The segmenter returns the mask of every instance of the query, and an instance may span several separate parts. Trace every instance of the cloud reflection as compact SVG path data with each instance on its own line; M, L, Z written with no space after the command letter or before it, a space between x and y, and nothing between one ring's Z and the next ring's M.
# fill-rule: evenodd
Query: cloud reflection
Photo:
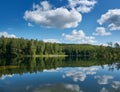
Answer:
M113 79L115 77L107 75L102 75L104 76L96 76L93 78L98 79L98 84L108 84L109 80Z
M57 72L61 69L63 68L57 68L55 69L44 69L43 72Z
M102 92L110 92L105 88L103 88L99 91Z
M120 81L113 81L112 83L112 87L117 90L119 87L120 89Z
M50 85L41 86L37 88L36 88L31 92L83 92L82 89L81 91L79 85L73 84L48 84Z
M92 75L96 74L96 70L98 70L98 68L91 67L89 68L71 68L70 70L66 71L64 75L63 74L63 78L69 77L73 79L73 81L77 82L78 81L85 81L85 80L87 76L88 75Z
M2 80L3 80L8 77L13 77L15 75L13 74L11 75L2 75L0 78Z

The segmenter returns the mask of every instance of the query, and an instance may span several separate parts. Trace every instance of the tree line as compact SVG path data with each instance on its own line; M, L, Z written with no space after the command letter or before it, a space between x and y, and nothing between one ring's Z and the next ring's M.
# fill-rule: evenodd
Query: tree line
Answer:
M8 57L31 56L40 55L38 56L47 55L62 55L75 56L80 57L97 58L95 57L100 58L115 58L115 59L119 58L120 54L120 45L117 43L115 43L112 47L112 43L108 43L108 46L104 46L100 45L101 46L96 45L84 44L64 44L45 42L37 40L35 40L31 39L31 40L20 38L9 38L1 37L0 40L0 57Z
M20 38L7 38L1 37L0 40L0 56L18 56L33 55L41 55L56 54L62 54L62 50L60 46L58 45L60 44L54 43L44 43L46 42L31 39L31 40Z
M120 45L117 43L113 44L115 45L110 45L113 43L109 42L108 45L109 46L97 45L83 44L60 44L63 46L63 50L66 55L73 56L81 57L94 58L94 59L97 58L98 59L99 58L103 59L101 58L106 59L112 58L115 59L120 59Z

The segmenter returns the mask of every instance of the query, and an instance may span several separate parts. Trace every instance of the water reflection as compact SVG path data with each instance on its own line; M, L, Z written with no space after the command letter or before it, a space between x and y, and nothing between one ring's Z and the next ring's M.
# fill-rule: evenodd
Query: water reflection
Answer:
M65 71L65 75L64 73L63 78L71 77L73 80L73 81L77 82L78 81L84 81L86 79L87 75L92 75L96 74L96 70L98 70L98 68L92 67L86 68L82 67L84 68L71 68L67 71Z
M79 85L73 84L47 84L43 86L41 86L39 87L34 89L33 92L84 92L80 89Z
M17 59L19 58L11 59L0 59L0 92L119 92L120 88L120 63L115 61L94 60L90 59L86 60L88 59L74 58L59 58L55 57L57 58L25 58Z
M108 61L100 60L96 60L84 58L73 58L69 57L63 58L55 57L57 58L12 58L0 59L0 76L2 76L2 74L11 74L18 73L20 74L30 72L30 73L39 71L43 71L45 69L56 69L58 67L82 67L97 66L99 65L104 69L105 66L103 65L107 65L108 66L108 70L110 71L114 71L114 69L118 69L119 71L120 67L120 63L115 61L110 60ZM94 75L94 72L93 71L89 71L89 73L93 73Z
M12 77L15 75L13 74L11 75L2 75L0 78L0 80L4 80L5 78Z
M105 88L103 88L99 91L102 92L110 92Z
M110 75L105 75L101 76L94 76L95 79L98 79L98 84L102 85L107 84L109 84L109 81L113 79L114 77Z

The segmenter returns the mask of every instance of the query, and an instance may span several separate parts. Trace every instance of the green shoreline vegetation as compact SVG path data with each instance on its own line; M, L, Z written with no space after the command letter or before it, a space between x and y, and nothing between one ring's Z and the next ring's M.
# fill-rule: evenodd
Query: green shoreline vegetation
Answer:
M53 43L40 41L31 39L31 40L20 38L9 38L1 37L0 40L0 57L58 57L75 56L82 57L86 56L92 58L112 58L116 59L120 58L120 45L117 43L115 43L112 47L112 43L110 43L109 41L108 46L104 46L100 45L101 46L96 45L84 44L67 44Z

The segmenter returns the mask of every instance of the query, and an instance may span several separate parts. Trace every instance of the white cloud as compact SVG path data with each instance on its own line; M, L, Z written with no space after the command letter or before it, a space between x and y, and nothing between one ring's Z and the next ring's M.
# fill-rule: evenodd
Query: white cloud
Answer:
M30 23L28 23L29 28L30 27L34 27L34 25Z
M95 42L95 37L91 36L86 36L84 32L82 31L84 30L78 30L80 31L74 30L73 30L71 34L67 34L63 33L62 35L64 38L65 39L71 41L76 41L80 43L95 43L96 41Z
M91 11L96 3L97 3L96 0L69 0L69 6L72 8L74 8L78 11L82 13L87 13Z
M56 39L43 39L44 42L56 43L60 43L60 41Z
M120 81L113 81L112 86L113 88L117 90L119 87L120 89Z
M5 36L3 37L10 38L15 38L17 37L13 34L9 34L6 32L0 32L0 37Z
M97 20L100 25L103 25L104 23L108 24L109 31L110 30L120 30L120 9L112 9L108 10L108 12L102 15L101 18Z
M120 41L115 41L116 42L113 44L118 43L120 46Z
M43 8L43 10L47 10L51 9L52 6L47 2L49 1L45 1L41 2L41 4Z
M113 79L113 76L104 75L102 76L96 76L93 78L98 79L98 84L108 84L108 81L111 79Z
M52 5L51 5L46 1L42 1L40 5L36 4L38 5L33 4L33 10L27 10L24 15L24 18L27 22L28 21L34 22L43 26L49 27L60 28L73 28L78 26L79 22L81 22L82 18L81 14L77 11L74 9L72 9L70 10L64 7L57 8L53 8Z
M106 29L103 27L97 27L96 30L97 31L92 34L95 35L106 36L111 35L111 32L106 32Z
M106 46L107 48L108 44L106 43L99 43L98 45Z

